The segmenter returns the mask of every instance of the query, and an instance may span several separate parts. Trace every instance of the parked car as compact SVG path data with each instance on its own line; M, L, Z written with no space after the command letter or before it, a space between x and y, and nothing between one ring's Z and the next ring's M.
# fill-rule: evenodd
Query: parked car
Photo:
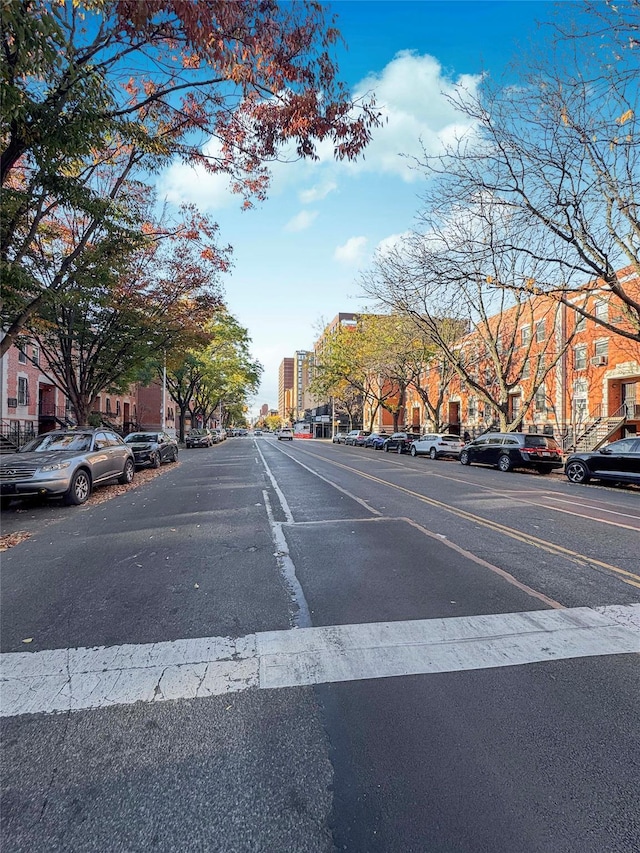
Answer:
M370 431L364 430L359 430L351 430L346 436L344 444L348 445L357 446L361 446L366 438L370 435Z
M562 467L562 449L553 437L539 434L519 433L485 433L464 446L460 453L460 462L464 465L475 463L497 466L500 471L507 472L515 468L529 468L537 470L541 474L548 474L554 469Z
M420 436L407 432L396 432L387 437L383 443L382 449L386 452L394 451L400 454L409 451L411 444Z
M34 496L51 497L62 496L67 504L82 505L89 497L94 487L116 479L123 485L132 482L135 472L135 460L133 451L115 432L105 429L80 429L76 430L58 430L42 434L27 443L19 452L0 456L0 492L2 509L6 508L13 498Z
M345 443L346 437L347 437L347 433L343 431L339 431L334 434L332 438L332 442L340 444L341 443Z
M176 462L178 458L178 445L176 440L166 433L151 431L128 434L124 440L126 444L131 446L134 454L136 467L149 466L158 469L163 462Z
M452 434L447 434L429 433L422 436L411 443L410 450L410 454L414 457L418 455L428 455L431 459L435 459L446 456L459 458L461 450L465 445L460 436Z
M278 435L278 440L286 440L293 441L293 431L289 428L283 428L279 430Z
M626 437L603 447L596 451L572 454L568 458L565 465L565 474L572 483L588 483L590 479L604 480L640 484L640 438L632 437Z
M262 430L258 429L255 429L254 432L254 436L262 436Z
M190 430L185 439L185 444L187 448L204 447L210 447L218 441L217 434L215 437L210 429L203 428L195 428Z
M389 436L385 433L377 433L373 432L367 437L364 442L364 446L368 448L381 449L384 442Z

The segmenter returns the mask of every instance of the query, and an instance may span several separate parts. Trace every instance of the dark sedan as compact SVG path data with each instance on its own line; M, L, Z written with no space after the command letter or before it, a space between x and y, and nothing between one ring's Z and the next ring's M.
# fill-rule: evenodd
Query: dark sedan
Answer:
M575 453L568 457L565 466L565 472L568 479L573 483L588 483L590 479L606 480L615 482L640 484L640 438L628 437L612 443L593 452Z
M217 442L217 435L215 438L209 429L201 428L195 428L190 430L185 439L185 445L187 448L204 447L210 447Z
M178 445L176 440L166 433L162 432L139 432L129 434L125 439L125 443L131 446L134 454L136 466L140 467L148 466L158 469L163 462L176 462L178 458Z
M401 454L410 450L411 444L420 437L416 434L405 432L395 432L384 440L382 448L385 452L394 451Z
M32 496L49 497L62 496L67 504L83 504L89 497L94 486L116 479L123 485L132 482L135 471L135 463L132 451L115 432L105 429L80 429L74 430L54 431L42 434L27 444L17 453L2 456L0 466L0 487L2 508L6 507L12 499Z
M368 448L378 449L376 450L382 449L384 443L389 436L387 433L373 433L368 436L364 442L364 446Z

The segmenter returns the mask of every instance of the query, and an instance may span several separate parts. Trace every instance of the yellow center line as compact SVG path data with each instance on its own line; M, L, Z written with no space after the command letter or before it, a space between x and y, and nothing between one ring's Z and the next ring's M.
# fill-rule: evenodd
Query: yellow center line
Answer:
M525 544L531 545L554 555L560 555L583 564L590 564L614 573L624 582L640 589L640 575L628 571L595 558L584 555L562 546L547 542L531 534L523 533L507 526L423 495L405 487L397 485L352 467L305 450L298 451L377 483L384 485L413 497L424 503L496 531ZM542 507L554 511L564 511L553 507Z

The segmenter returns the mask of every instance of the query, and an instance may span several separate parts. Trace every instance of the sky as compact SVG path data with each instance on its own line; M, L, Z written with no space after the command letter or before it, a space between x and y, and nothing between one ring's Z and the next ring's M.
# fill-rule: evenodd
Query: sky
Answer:
M265 366L260 391L251 401L250 415L255 417L262 403L278 409L278 365L297 350L311 350L323 326L338 313L364 310L366 302L359 293L358 273L368 266L377 247L387 245L414 226L426 180L410 159L424 148L435 154L460 128L460 118L446 101L445 94L461 83L473 90L484 73L497 83L514 80L514 60L540 43L545 31L537 23L552 20L559 4L534 0L341 0L324 4L339 17L337 23L347 46L338 50L340 77L355 96L373 92L386 120L365 151L365 157L354 163L337 163L328 155L318 161L275 164L269 198L248 211L241 210L242 198L230 193L225 178L206 175L186 164L174 163L159 176L159 194L174 203L191 202L215 217L221 226L221 242L234 247L234 267L224 283L227 306L252 337L252 355ZM568 10L568 0L559 9Z

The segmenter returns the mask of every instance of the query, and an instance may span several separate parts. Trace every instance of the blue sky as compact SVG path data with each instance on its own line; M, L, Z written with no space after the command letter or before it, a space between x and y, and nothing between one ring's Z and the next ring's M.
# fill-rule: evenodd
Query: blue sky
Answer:
M496 81L513 79L512 60L544 37L536 22L551 20L559 7L554 2L481 0L339 0L328 5L336 14L347 48L339 51L340 76L355 94L373 90L388 122L376 132L363 160L355 164L335 163L330 156L322 156L319 163L275 164L269 200L250 211L241 211L241 197L230 195L225 180L196 172L192 167L176 163L159 176L159 191L172 202L191 201L215 216L221 225L221 240L234 246L234 269L224 282L229 309L251 333L253 354L266 367L260 392L252 402L252 415L263 402L277 409L278 364L299 349L311 349L322 325L341 311L360 311L366 304L358 297L358 270L365 268L377 246L412 228L425 181L403 155L420 154L420 140L433 153L454 133L459 121L442 95L460 81L473 89L484 72Z

